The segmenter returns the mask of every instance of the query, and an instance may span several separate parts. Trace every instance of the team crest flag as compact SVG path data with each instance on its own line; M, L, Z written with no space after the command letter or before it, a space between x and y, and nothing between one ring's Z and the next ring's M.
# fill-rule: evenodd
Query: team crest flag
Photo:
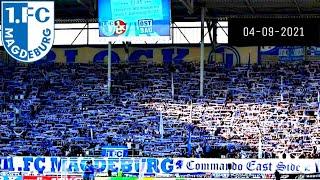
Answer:
M19 61L26 62L34 62L39 60L46 56L50 50L53 44L54 40L54 1L2 1L1 5L2 15L1 23L2 27L2 39L3 45L8 54L13 58Z

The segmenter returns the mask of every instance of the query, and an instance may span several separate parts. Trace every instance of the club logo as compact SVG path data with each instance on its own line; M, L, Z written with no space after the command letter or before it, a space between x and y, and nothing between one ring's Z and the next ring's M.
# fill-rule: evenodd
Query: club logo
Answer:
M138 20L139 30L140 30L140 34L148 34L153 32L153 20L151 19L140 19L142 20Z
M121 35L125 33L127 29L127 24L122 20L118 20L114 21L110 20L111 21L102 22L100 25L100 35L101 37L108 36L117 36Z
M116 28L114 25L114 21L110 20L111 21L101 22L99 26L100 28L100 37L106 36L110 36L114 35Z
M121 20L117 20L116 22L115 20L115 26L116 28L115 33L116 35L120 35L126 32L126 23L125 22Z
M10 56L19 61L26 62L34 62L39 60L46 56L50 50L53 44L54 40L54 1L2 1L1 5L2 15L1 26L2 24L2 41L6 51Z

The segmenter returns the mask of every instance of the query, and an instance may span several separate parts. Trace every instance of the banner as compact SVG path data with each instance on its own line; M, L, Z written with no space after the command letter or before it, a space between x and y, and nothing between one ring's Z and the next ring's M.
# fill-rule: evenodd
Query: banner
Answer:
M113 64L126 63L144 63L165 64L169 64L173 63L178 64L186 62L191 62L196 64L200 63L200 47L185 47L166 47L154 48L134 47L130 47L127 53L124 48L116 47L112 48L111 60ZM52 49L44 59L37 63L101 63L107 63L108 59L108 49L106 48L87 47L67 48L57 48L52 48ZM248 64L249 54L251 59L251 64L257 63L258 49L257 47L234 47L219 45L214 53L211 47L204 47L204 54L205 64L212 63L226 63L225 59L228 56L232 57L231 66L234 66L238 64Z
M279 50L279 60L283 62L303 61L304 59L305 54L304 47L300 46L295 46L291 47L280 47Z
M306 50L307 53L305 53L309 56L320 56L320 47L314 46L309 46L311 47L307 47Z
M260 48L260 52L259 52L261 56L272 56L282 62L286 62L303 61L305 58L305 54L304 47L302 46L263 46ZM263 60L263 57L262 58Z
M128 157L128 147L124 146L105 146L103 147L102 148L102 156L105 157Z
M282 174L304 174L317 173L320 164L320 160L310 159L230 159L216 159L194 158L101 158L79 157L70 157L66 158L54 157L7 157L8 165L7 170L10 171L32 172L37 174L64 173L79 173L83 172L87 161L92 159L96 171L102 173L107 173L108 169L114 172L121 168L125 174L139 174L139 167L145 167L140 173L148 175L184 174L205 173L237 173L260 174L272 174L277 170Z

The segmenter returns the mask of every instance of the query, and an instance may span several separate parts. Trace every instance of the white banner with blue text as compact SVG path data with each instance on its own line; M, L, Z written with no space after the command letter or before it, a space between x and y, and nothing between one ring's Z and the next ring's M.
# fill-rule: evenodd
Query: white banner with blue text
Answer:
M39 174L48 173L79 173L83 171L87 161L92 159L92 161L97 173L106 173L108 170L117 171L120 167L124 173L131 174L136 174L140 173L149 174L176 174L209 173L229 173L270 174L274 173L277 169L281 174L300 174L317 173L319 170L320 160L316 159L217 159L195 158L131 158L127 157L121 158L115 158L71 157L0 157L0 171L15 172L31 172ZM138 170L142 167L141 171Z

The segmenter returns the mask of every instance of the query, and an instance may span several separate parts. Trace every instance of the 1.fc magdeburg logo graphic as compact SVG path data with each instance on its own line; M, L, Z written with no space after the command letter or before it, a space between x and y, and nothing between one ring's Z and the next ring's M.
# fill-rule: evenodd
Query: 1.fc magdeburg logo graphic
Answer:
M2 24L2 41L5 48L8 54L18 61L27 62L33 62L42 59L50 50L53 44L54 38L54 1L2 1L1 5L2 15L1 26Z

